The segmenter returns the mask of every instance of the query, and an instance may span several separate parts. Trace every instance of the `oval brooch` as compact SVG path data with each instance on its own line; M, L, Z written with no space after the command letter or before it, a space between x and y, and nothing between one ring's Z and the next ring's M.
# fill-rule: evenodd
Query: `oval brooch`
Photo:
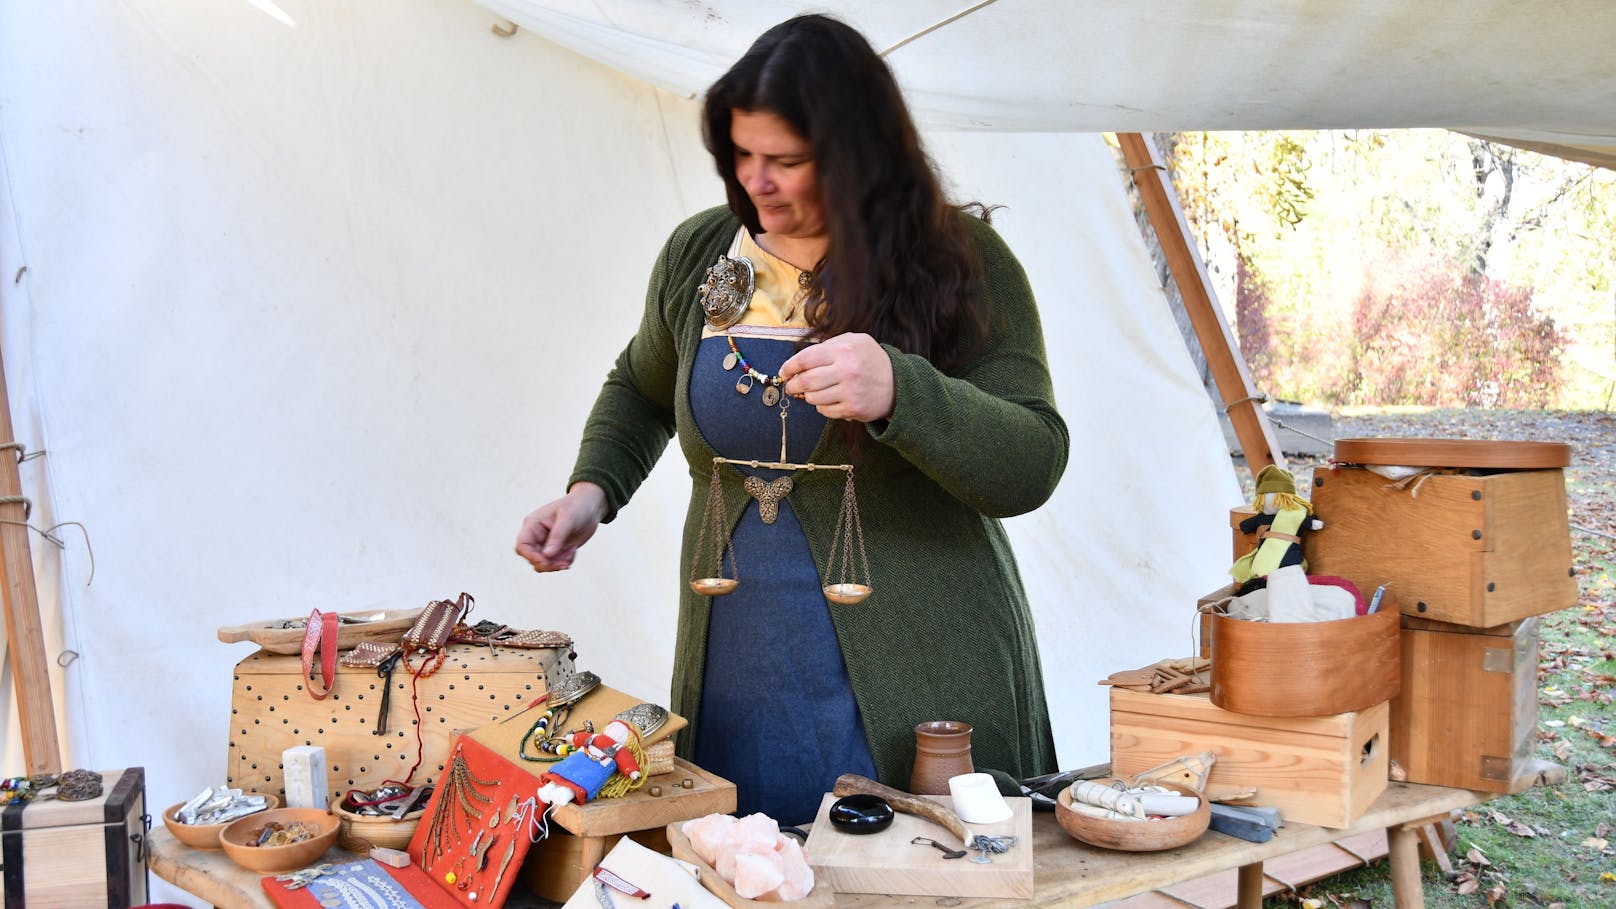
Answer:
M731 257L720 255L714 265L707 269L703 282L699 285L698 294L708 322L716 329L723 330L737 323L748 307L754 288L754 270L751 261L744 257Z

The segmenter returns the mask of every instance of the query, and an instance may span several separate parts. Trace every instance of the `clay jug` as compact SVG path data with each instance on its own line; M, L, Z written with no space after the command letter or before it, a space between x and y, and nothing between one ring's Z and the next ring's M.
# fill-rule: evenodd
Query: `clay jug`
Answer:
M948 795L950 791L948 781L954 776L974 772L971 754L971 726L965 722L944 720L920 723L915 727L916 743L916 754L909 790L915 794Z

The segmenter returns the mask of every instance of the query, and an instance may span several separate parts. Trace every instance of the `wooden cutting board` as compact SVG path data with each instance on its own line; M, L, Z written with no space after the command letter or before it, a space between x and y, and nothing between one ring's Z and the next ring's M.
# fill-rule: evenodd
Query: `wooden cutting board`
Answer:
M913 815L899 813L890 827L878 834L854 835L838 832L828 821L828 813L837 796L825 795L806 845L809 863L819 881L828 882L835 892L940 896L967 898L1032 898L1034 891L1031 799L1007 798L1014 817L995 825L967 825L976 833L1017 835L1020 841L1005 854L991 856L991 864L980 864L970 861L978 855L973 849L965 859L945 859L942 852L930 846L911 844L913 837L928 837L957 850L959 842L941 826ZM952 807L947 798L935 798L940 803Z

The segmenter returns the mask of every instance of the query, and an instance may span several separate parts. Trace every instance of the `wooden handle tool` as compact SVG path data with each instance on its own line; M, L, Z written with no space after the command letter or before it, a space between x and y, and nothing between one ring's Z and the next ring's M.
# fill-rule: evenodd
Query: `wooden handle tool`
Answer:
M931 800L894 789L864 776L849 773L839 776L835 782L832 793L838 797L855 794L870 794L884 799L897 811L915 815L938 824L960 839L966 848L972 848L972 835L960 817L950 809Z

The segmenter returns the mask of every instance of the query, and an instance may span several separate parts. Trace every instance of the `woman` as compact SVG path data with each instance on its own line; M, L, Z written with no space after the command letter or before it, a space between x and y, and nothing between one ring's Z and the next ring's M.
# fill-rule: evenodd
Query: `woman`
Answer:
M768 509L742 487L748 474L776 481L784 472L725 466L719 472L724 528L730 528L741 584L725 597L682 592L671 708L692 720L680 753L737 784L742 814L760 810L785 823L809 822L838 773L858 772L904 788L913 765L915 723L943 718L970 722L976 765L1021 777L1053 770L1054 756L1033 625L1010 547L998 518L1033 510L1050 496L1065 467L1069 435L1055 410L1038 315L1023 271L989 226L947 204L890 70L856 31L832 18L805 15L770 29L707 93L703 135L727 190L728 206L697 214L674 231L654 267L641 326L614 366L588 420L567 495L527 516L515 549L540 572L567 568L596 529L623 507L675 434L689 464L693 486L681 564L691 565L715 456L776 461L784 431L789 463L853 464L873 595L855 606L827 603L821 579L844 495L841 471L796 472L790 492ZM722 257L751 264L751 293L728 299L707 279Z

